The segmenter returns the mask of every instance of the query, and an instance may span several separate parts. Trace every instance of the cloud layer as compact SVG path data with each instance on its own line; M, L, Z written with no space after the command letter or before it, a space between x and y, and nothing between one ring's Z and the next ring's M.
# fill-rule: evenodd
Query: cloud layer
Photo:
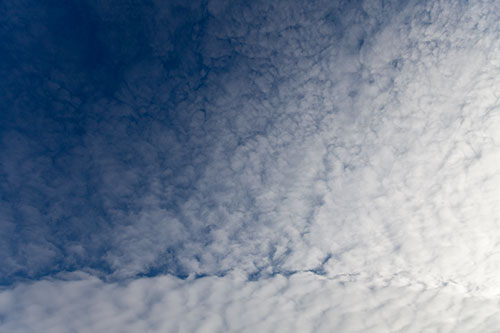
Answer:
M55 332L110 332L333 332L495 332L500 324L498 313L499 299L468 295L452 284L444 284L436 288L429 288L423 284L412 281L410 276L400 275L387 282L367 280L360 276L347 276L332 278L320 277L311 273L300 273L287 277L279 275L269 279L248 282L245 275L236 272L224 277L209 277L193 280L180 280L171 276L138 279L126 284L106 283L85 275L71 277L71 281L42 281L16 288L0 294L0 312L3 316L0 328L5 331L28 332L46 331Z
M228 331L252 330L347 331L492 331L499 320L493 311L500 293L499 201L500 77L499 5L494 1L453 2L415 1L316 1L305 4L286 1L175 3L152 2L141 6L112 1L60 6L27 2L3 3L2 50L7 60L1 67L0 97L9 107L0 117L0 250L0 282L7 287L0 295L0 327L7 330L56 331L70 326L76 330L102 331L117 327L132 331ZM82 312L80 320L67 320Z

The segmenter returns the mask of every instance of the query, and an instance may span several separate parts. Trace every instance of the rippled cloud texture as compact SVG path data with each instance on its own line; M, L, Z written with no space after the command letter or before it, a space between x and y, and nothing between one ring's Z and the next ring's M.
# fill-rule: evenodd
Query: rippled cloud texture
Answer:
M500 4L496 1L145 1L65 1L3 1L1 11L0 121L0 332L91 332L242 332L423 332L494 332L500 329L500 134Z

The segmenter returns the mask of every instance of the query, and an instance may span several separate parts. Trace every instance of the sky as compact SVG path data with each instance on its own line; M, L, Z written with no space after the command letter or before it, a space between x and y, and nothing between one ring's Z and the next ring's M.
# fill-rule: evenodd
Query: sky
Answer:
M99 0L62 1L5 0L0 7L0 153L0 332L498 332L500 328L500 111L500 3L494 0L426 1L257 0L253 1Z

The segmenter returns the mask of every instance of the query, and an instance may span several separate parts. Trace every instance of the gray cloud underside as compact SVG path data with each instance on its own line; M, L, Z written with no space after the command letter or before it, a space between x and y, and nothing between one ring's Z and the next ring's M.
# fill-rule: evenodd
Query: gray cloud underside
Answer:
M166 73L160 59L173 47L163 35L152 36L153 56L126 69L116 97L81 102L55 83L46 89L61 91L60 102L78 105L92 115L87 121L87 135L69 151L71 159L54 162L37 155L41 148L18 132L4 134L3 174L14 192L20 182L16 210L3 202L0 207L4 236L21 228L26 246L2 245L4 271L20 270L33 275L54 263L105 277L98 265L106 265L112 279L128 278L154 271L179 275L218 275L188 282L171 277L141 278L125 286L88 278L71 282L38 282L1 292L1 327L58 331L65 325L100 332L122 324L125 331L214 329L276 331L303 327L305 331L353 330L418 332L430 327L447 331L492 331L500 326L497 297L500 293L500 214L499 210L500 120L500 9L497 1L417 2L386 8L374 1L340 9L328 2L296 6L286 1L270 4L255 2L251 8L210 2L206 31L197 41L203 65L196 73ZM49 224L23 229L15 224L20 215L25 220L66 220L69 234L79 229L86 237L58 243ZM65 179L52 179L45 171L70 162ZM37 202L50 198L50 210ZM350 283L338 283L342 277L352 277ZM161 117L166 109L171 115L168 121ZM66 179L73 179L72 188L66 188ZM95 228L81 222L94 220ZM235 278L235 269L244 277ZM155 20L160 25L162 11Z

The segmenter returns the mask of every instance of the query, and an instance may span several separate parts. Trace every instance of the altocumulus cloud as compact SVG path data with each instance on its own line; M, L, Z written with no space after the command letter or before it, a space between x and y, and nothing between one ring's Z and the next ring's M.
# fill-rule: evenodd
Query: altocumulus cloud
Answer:
M500 215L498 211L500 176L500 5L494 1L256 1L160 2L84 1L72 4L26 1L2 3L1 50L4 60L1 65L0 184L0 282L0 331L153 331L241 331L494 332L500 328Z
M249 282L241 272L233 272L223 277L211 277L181 280L170 275L152 278L141 278L127 284L105 283L94 277L80 275L61 277L55 281L47 280L9 290L0 294L0 312L9 314L2 321L2 329L6 331L89 332L294 332L420 332L428 331L461 332L496 332L500 324L498 316L499 301L491 298L465 294L459 287L448 285L434 288L409 282L409 277L400 276L382 284L375 283L370 279L356 277L328 278L309 273L297 273L287 278L281 275L263 280ZM63 281L67 277L72 281Z

